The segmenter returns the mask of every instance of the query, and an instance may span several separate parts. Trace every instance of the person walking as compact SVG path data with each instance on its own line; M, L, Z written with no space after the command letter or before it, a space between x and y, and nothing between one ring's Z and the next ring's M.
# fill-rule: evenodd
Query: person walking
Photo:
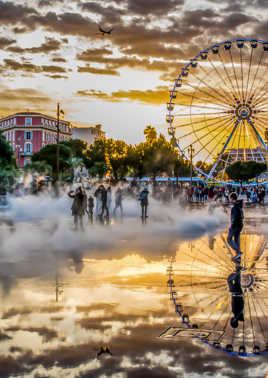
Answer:
M71 190L68 194L70 198L73 198L73 202L71 208L74 219L75 230L77 230L79 225L81 230L84 230L83 221L83 217L87 208L87 198L86 194L84 190L80 185L75 191Z
M116 212L118 208L120 208L121 216L122 218L123 214L122 199L122 189L120 188L118 188L115 193L115 207L113 213L115 216L116 214Z
M239 259L242 254L241 250L240 249L240 234L242 230L243 226L243 202L242 200L238 200L237 195L238 194L234 192L232 193L231 193L229 197L230 201L233 205L232 209L231 210L231 226L230 226L228 235L227 240L229 245L235 250L236 254L236 255L233 259L235 262Z
M142 211L142 219L144 219L148 217L147 213L148 207L148 198L149 192L147 188L148 187L144 187L144 188L139 195L138 199L140 202L141 207Z

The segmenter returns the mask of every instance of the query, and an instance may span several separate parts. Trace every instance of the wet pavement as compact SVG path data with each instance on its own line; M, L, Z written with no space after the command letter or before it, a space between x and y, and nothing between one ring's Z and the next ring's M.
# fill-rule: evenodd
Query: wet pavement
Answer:
M182 241L172 235L155 236L159 229L153 227L156 220L149 219L145 227L147 236L151 238L148 243L144 243L145 236L141 234L132 244L125 233L114 243L102 246L100 250L95 245L93 255L92 247L83 243L80 251L71 248L62 258L59 246L56 254L51 240L49 245L43 240L44 249L38 244L30 248L23 237L19 234L21 254L7 254L7 247L12 249L12 238L19 230L11 232L8 241L4 238L1 255L0 279L2 291L0 329L0 377L7 377L160 377L204 377L208 376L227 377L264 377L267 369L267 355L250 355L238 356L223 352L227 344L233 344L235 351L243 343L241 334L225 333L220 348L213 348L216 331L222 331L230 312L230 299L225 280L233 267L224 240L227 234L221 229L211 236L205 235L190 241ZM250 265L266 245L266 237L259 226L245 226L242 244L248 253L244 260ZM266 283L256 294L263 303L263 315L259 306L256 311L257 317L253 315L255 344L264 350L267 340L266 304L267 300ZM173 326L175 330L188 329L187 322L182 322L182 314L187 314L190 325L196 324L199 330L215 330L214 334L204 342L194 333L185 332L171 337L158 337ZM175 303L183 305L182 313L177 313L168 283L170 261L173 261L174 285L171 290L177 293ZM255 270L264 281L267 273L266 250L260 259L263 263L252 268L250 274ZM249 317L245 323L247 335L247 352L252 351L252 329ZM116 223L111 222L110 227L95 226L94 233L105 232L110 229L116 233ZM60 234L60 245L64 248L68 234ZM47 225L42 231L47 238L52 231ZM112 354L104 352L96 358L101 349L108 347ZM128 229L138 224L138 220L132 219ZM39 224L31 229L38 237ZM173 243L169 249L167 242L171 237ZM214 328L220 313L222 318ZM162 225L165 232L171 225L171 221L166 228ZM20 232L25 234L25 228L20 228ZM254 303L254 299L249 299L248 304ZM260 340L261 326L264 332ZM31 252L25 253L26 246ZM220 285L214 285L221 280Z

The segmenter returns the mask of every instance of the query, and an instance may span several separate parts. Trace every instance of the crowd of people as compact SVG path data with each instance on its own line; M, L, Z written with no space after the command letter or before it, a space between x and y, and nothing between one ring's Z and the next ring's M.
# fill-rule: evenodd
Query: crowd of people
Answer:
M109 184L106 188L104 184L100 184L94 191L94 195L90 194L87 195L86 191L82 185L77 187L76 190L71 190L68 192L68 196L73 199L71 209L74 220L75 229L84 229L83 218L87 213L90 223L93 223L94 214L103 224L105 220L108 223L111 216L117 217L119 211L121 217L123 217L123 196L127 194L120 186L116 188L114 195L114 199L112 200L113 195L111 186ZM141 210L141 217L144 221L148 216L148 200L149 192L147 186L143 187L138 196L138 201L140 202Z
M235 192L240 196L244 198L248 203L257 203L264 204L265 194L266 196L267 191L264 186L257 186L239 187L241 186L232 187L231 185L221 186L211 186L198 185L194 186L188 186L187 191L186 197L188 202L197 202L202 203L207 202L213 200L217 202L225 203L229 203L229 197L230 193Z

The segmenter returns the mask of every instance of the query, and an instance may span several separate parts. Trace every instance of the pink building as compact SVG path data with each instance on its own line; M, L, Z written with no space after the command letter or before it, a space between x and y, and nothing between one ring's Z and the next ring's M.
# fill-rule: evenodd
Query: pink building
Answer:
M7 116L7 117L0 119L0 129L12 147L16 157L18 167L23 167L30 162L33 154L37 152L42 148L49 144L53 144L57 142L57 119L40 113L28 112L23 112ZM59 125L60 133L59 137L60 141L63 141L71 139L71 126L70 122L60 120Z

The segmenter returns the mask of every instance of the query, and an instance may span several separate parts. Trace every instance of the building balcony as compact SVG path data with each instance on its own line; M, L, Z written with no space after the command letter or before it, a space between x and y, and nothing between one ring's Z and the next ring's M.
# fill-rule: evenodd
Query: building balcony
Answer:
M24 151L19 154L22 156L32 156L33 154L33 152L24 152Z

